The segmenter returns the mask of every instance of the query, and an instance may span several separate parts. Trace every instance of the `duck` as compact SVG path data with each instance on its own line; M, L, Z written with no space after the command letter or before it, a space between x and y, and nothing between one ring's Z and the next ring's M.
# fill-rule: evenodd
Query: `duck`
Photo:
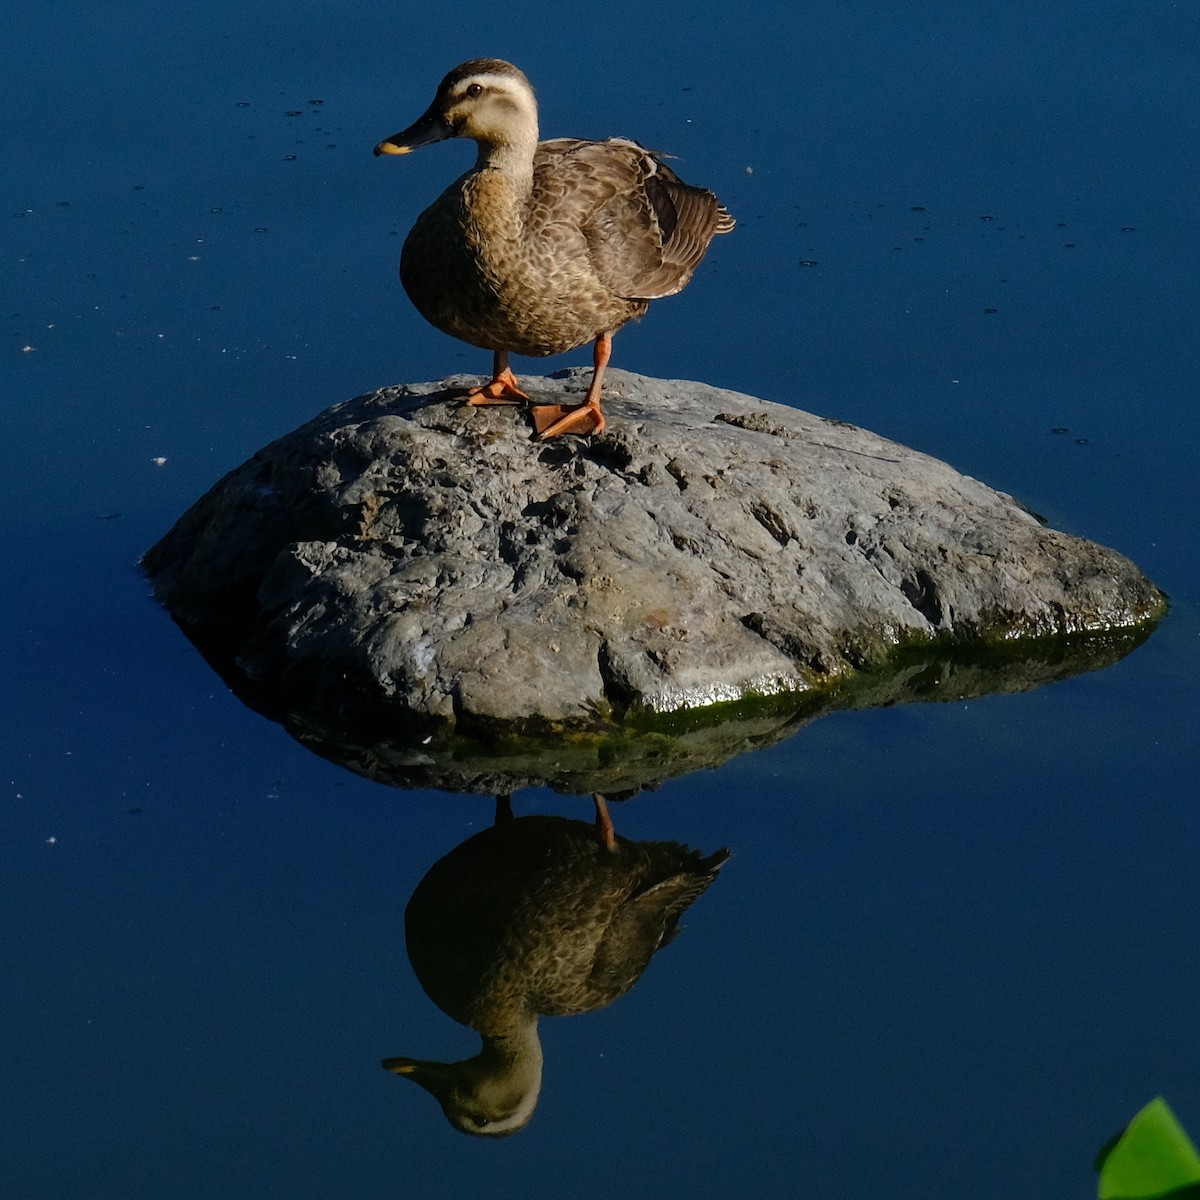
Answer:
M655 954L675 937L682 914L712 884L731 853L725 848L709 855L676 842L633 841L614 834L602 797L596 797L596 823L548 815L513 816L509 805L497 805L497 822L465 841L433 865L414 891L405 911L405 936L410 963L425 993L447 1015L481 1035L481 1049L474 1057L451 1063L396 1055L381 1061L384 1069L418 1084L435 1097L452 1126L466 1134L494 1138L518 1133L531 1120L540 1096L544 1068L538 1017L579 1014L604 1007L626 993L640 978Z
M402 155L453 137L476 141L476 162L421 213L403 244L399 272L407 296L425 319L448 335L493 353L492 378L466 394L470 405L523 404L529 400L512 369L509 355L550 356L593 342L593 372L582 405L532 405L535 432L541 441L566 434L593 435L605 429L600 390L616 331L646 313L650 301L677 293L688 283L715 235L731 232L736 222L711 190L684 183L659 154L620 136L601 141L565 138L540 141L535 90L519 67L498 58L477 58L457 66L443 78L429 107L414 123L374 146L375 156Z

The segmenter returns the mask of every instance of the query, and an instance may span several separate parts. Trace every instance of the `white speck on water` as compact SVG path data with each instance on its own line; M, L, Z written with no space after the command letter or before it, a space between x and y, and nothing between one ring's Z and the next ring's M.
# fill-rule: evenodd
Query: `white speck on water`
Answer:
M160 467L166 464L168 460L167 457L159 456L152 459L152 461L155 465Z

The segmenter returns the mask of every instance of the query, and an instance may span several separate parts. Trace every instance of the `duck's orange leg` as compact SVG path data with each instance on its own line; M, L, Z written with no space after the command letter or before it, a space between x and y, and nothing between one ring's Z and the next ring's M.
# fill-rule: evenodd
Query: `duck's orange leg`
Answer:
M601 432L605 426L605 419L601 411L600 398L603 374L611 356L613 336L609 333L603 333L596 338L593 355L594 367L593 376L583 403L575 407L556 405L536 405L531 409L539 440L543 441L568 433L584 436Z
M530 398L519 388L517 379L509 364L509 353L502 350L494 352L493 377L489 383L469 389L467 393L467 403L474 406L503 405L516 405Z
M616 837L614 827L608 809L606 799L603 795L596 793L593 797L596 816L595 821L596 834L602 846L606 849L612 851L616 846Z

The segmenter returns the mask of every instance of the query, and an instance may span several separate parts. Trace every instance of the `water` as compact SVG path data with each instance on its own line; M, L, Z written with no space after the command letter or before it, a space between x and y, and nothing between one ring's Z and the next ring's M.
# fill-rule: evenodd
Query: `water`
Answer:
M896 6L590 6L562 16L476 5L416 13L381 5L50 6L16 2L5 37L3 392L5 780L0 858L2 1190L13 1197L422 1196L657 1195L1087 1197L1097 1146L1158 1091L1200 1135L1194 898L1198 576L1194 551L1198 126L1198 18L1188 4ZM400 240L416 212L471 156L458 144L375 162L370 146L420 113L445 69L479 52L515 59L538 86L545 134L628 135L678 154L684 178L713 187L740 220L687 289L616 338L615 364L654 375L703 379L869 426L1019 496L1060 527L1121 548L1172 596L1172 613L1148 643L1114 667L1027 694L828 717L778 745L616 806L620 834L732 849L734 857L629 995L601 1012L542 1022L546 1077L537 1115L520 1136L489 1144L454 1133L430 1099L376 1065L389 1054L466 1057L479 1042L424 997L404 955L403 906L429 865L491 820L490 799L392 791L319 759L237 703L149 598L135 560L218 475L330 403L382 384L487 368L482 356L422 325L394 279ZM529 791L517 809L589 819L589 802Z

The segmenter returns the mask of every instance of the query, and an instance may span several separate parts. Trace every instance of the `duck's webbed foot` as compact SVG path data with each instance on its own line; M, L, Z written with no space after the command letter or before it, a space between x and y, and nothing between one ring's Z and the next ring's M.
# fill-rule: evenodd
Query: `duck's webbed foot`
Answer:
M494 355L493 378L486 384L468 389L466 393L467 403L472 406L515 405L528 401L528 395L520 389L517 378L509 365L508 352L498 350Z
M528 395L519 388L517 378L511 370L506 370L503 374L492 379L489 383L469 389L467 393L467 404L474 406L511 405L522 404L529 399Z
M596 337L593 350L593 375L583 403L575 408L558 405L534 405L531 410L539 442L565 434L590 435L599 433L606 427L600 404L602 381L612 350L612 333L602 333Z
M598 399L575 406L551 405L533 405L531 411L539 442L566 434L574 434L585 436L601 432L606 425Z

